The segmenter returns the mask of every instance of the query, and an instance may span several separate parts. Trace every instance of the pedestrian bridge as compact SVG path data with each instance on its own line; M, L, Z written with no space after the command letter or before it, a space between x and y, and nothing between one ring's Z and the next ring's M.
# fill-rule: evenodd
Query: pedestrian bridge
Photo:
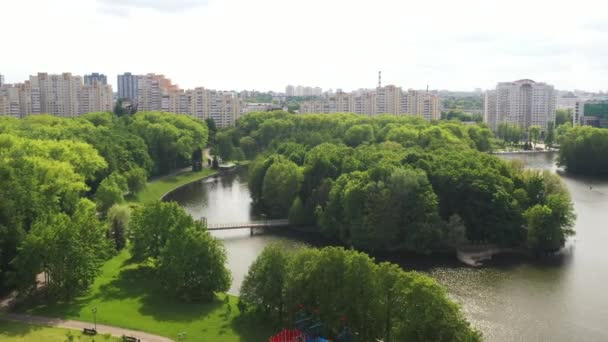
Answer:
M261 220L255 221L244 222L228 223L208 223L204 217L200 220L207 225L207 230L212 231L225 230L250 229L250 234L253 235L255 230L263 230L267 228L285 228L290 226L288 219Z

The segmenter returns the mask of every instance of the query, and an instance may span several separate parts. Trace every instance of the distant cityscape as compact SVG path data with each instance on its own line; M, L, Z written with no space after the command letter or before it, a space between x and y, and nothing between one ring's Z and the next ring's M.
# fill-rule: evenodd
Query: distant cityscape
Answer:
M142 111L160 111L190 115L202 119L212 118L220 128L232 126L240 116L253 111L286 110L296 113L326 113L349 112L372 116L383 114L419 116L427 120L437 120L442 118L442 114L450 110L458 110L482 117L483 121L494 131L502 123L516 124L526 128L535 124L546 130L549 122L555 122L556 109L571 111L573 123L603 127L608 127L608 94L577 91L558 91L552 85L527 79L510 82L499 82L495 89L484 91L478 88L470 92L453 92L442 90L406 90L394 85L382 85L380 76L377 87L369 89L362 88L351 92L324 90L317 86L287 85L284 93L253 91L225 91L196 87L192 89L183 89L163 75L151 73L140 75L127 73L117 76L117 93L108 83L107 76L100 73L91 73L82 77L68 73L57 74L39 73L20 83L7 83L4 76L0 74L0 115L16 117L45 113L65 117L75 117L89 112L112 111L118 100L122 106L133 106Z

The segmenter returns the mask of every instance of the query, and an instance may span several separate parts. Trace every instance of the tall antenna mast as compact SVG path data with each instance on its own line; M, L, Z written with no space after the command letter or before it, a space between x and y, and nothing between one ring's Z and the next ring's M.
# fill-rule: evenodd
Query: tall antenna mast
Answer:
M378 88L381 88L381 71L379 71L378 74Z

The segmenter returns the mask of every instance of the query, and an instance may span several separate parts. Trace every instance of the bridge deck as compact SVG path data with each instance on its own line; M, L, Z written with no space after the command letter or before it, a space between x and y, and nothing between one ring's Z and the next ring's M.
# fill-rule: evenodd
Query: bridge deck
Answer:
M284 227L290 226L288 219L279 219L275 220L253 221L241 223L211 223L207 224L207 230L227 230L234 229L257 228Z

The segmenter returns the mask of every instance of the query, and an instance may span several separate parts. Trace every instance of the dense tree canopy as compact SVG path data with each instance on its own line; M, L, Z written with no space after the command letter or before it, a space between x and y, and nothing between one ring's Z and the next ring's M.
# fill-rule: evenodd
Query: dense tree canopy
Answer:
M137 259L150 259L154 261L159 278L169 293L182 300L187 301L209 300L213 298L215 292L228 290L230 283L230 274L225 265L226 261L226 253L221 243L209 234L201 222L196 222L176 202L152 202L135 209L130 225L130 233L132 244L132 254Z
M558 131L560 131L559 138L560 147L559 158L559 163L566 168L566 170L573 173L594 176L608 177L608 130L586 126L582 127L569 128L563 124Z
M482 336L470 327L456 304L449 300L445 291L434 280L414 272L405 272L395 265L385 263L378 265L365 254L332 247L319 250L303 248L291 253L280 246L271 246L266 248L251 266L241 288L241 307L264 314L279 324L295 320L302 313L313 314L324 325L321 333L329 337L336 337L346 325L358 336L357 340L370 341L381 339L388 341L480 341Z
M117 117L111 113L91 113L75 118L64 118L47 115L34 115L19 119L7 117L0 117L0 211L0 294L9 288L9 274L15 274L16 257L38 242L44 229L33 227L45 222L54 229L65 231L68 239L68 218L72 218L82 198L87 197L95 202L101 218L105 218L106 211L114 205L122 201L124 195L140 191L146 185L148 175L165 173L187 164L194 150L206 145L207 129L205 124L193 118L167 113L142 113ZM124 245L124 230L113 222L111 230L104 229L104 237L115 240L113 244L119 249ZM89 278L82 278L73 284L74 288L67 290L69 297L91 282ZM30 278L21 275L13 277L16 281L15 285L28 287ZM48 280L63 289L65 281ZM48 248L58 248L59 244L49 243ZM116 219L115 215L109 215L109 219ZM96 248L88 245L81 248ZM70 238L78 235L70 233ZM24 248L26 241L30 247ZM93 239L85 242L94 243ZM88 271L82 275L92 274Z
M549 203L550 192L542 192L540 201L529 202L532 189L527 186L527 172L496 157L481 152L491 149L492 134L485 126L460 124L456 120L431 123L412 117L383 116L372 118L348 114L322 115L292 115L282 112L250 114L240 119L233 134L254 139L265 150L251 163L249 184L253 199L275 217L288 217L294 223L316 226L318 231L347 245L365 250L392 251L408 250L422 253L453 250L467 241L493 243L503 246L527 246L536 250L553 251L555 246L528 243L529 233L528 225L535 224L526 213L532 206ZM503 125L503 134L516 143L524 136L519 126ZM566 237L572 233L570 220L558 220L554 226L558 235ZM560 183L556 175L544 174L538 178L541 184ZM572 216L572 206L566 205L559 210L566 217ZM569 204L568 192L556 190L556 195ZM566 239L561 238L557 243L561 247Z

